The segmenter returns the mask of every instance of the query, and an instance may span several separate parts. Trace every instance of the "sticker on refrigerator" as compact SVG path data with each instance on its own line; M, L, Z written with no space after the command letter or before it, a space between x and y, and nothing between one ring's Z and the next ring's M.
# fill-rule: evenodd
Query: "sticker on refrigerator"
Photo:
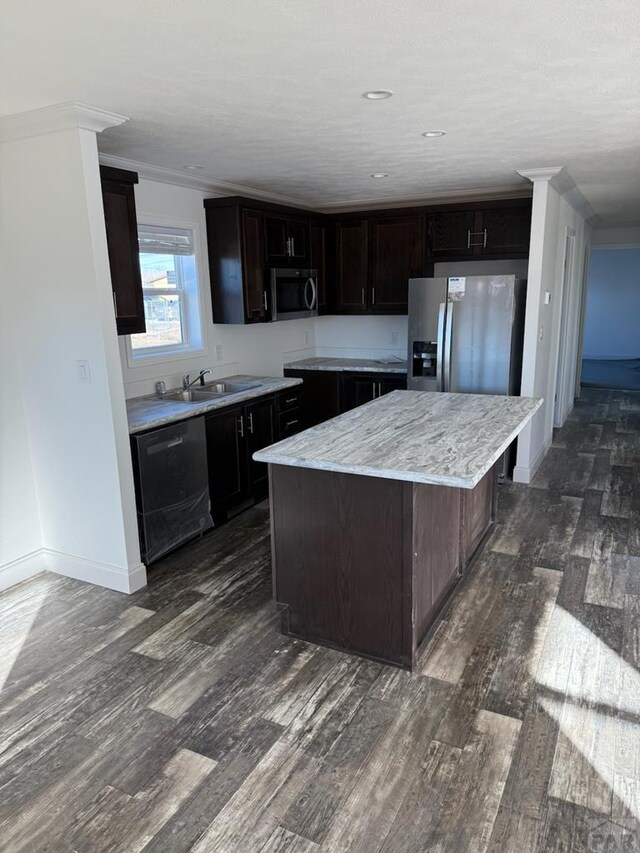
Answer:
M448 280L448 301L459 301L464 298L466 283L466 277L450 277Z

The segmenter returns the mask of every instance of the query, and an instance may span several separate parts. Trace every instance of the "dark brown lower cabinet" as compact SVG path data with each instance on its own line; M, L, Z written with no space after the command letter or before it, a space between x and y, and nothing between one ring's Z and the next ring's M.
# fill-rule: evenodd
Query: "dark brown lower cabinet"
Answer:
M270 466L274 597L280 609L283 633L411 670L415 666L429 631L466 566L492 526L495 474L493 470L472 490L277 465Z
M394 390L407 390L406 374L370 372L355 372L285 369L284 376L301 378L303 382L302 388L305 428L318 424ZM281 433L281 438L287 437Z
M406 390L406 375L356 372L358 373L342 373L341 378L341 411L348 411L394 390Z
M274 443L277 439L277 431L275 404L273 398L265 398L246 406L244 410L245 421L244 425L246 442L248 479L251 496L256 500L260 500L268 495L268 466L264 463L254 461L252 457L255 452Z
M246 472L246 444L243 432L243 409L239 405L210 413L205 416L211 510L214 521L218 521L233 507L243 503L249 498L248 483Z
M205 417L211 510L215 522L219 524L245 506L264 499L268 494L268 465L253 460L254 453L284 437L279 431L279 419L286 415L292 420L298 410L292 409L288 412L279 412L280 399L272 395L258 398L244 405L233 406L209 413ZM285 395L279 395L298 404L299 394L296 388ZM298 430L289 430L286 434L292 434Z

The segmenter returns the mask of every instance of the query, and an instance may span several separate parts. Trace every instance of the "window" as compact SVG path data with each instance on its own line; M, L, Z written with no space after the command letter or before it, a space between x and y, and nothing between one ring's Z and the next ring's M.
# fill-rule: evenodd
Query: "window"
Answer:
M131 354L134 359L158 355L167 355L201 348L202 343L193 230L187 229L140 225L138 232L146 328L146 332L130 336Z

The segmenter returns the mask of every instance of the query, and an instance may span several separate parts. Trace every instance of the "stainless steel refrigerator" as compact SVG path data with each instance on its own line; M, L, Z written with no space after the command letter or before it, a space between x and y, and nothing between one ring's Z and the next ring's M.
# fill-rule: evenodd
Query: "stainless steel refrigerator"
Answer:
M520 393L526 289L526 282L513 275L485 275L409 279L408 390L515 395ZM507 473L510 463L507 458L502 475Z

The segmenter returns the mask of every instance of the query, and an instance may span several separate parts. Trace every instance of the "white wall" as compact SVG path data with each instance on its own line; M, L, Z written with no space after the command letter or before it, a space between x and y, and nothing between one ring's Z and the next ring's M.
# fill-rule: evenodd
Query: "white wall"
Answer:
M591 254L588 281L583 357L600 359L619 358L636 358L640 356L640 248L611 248L607 249L594 249Z
M42 570L44 563L41 553L42 539L36 493L17 358L12 343L11 327L18 300L7 276L3 274L0 280L2 309L0 313L0 589ZM5 258L5 246L0 242L0 256ZM0 235L7 236L0 226Z
M514 473L514 480L529 483L552 442L554 419L554 408L562 321L567 339L566 351L565 390L568 404L561 418L566 418L576 392L575 365L577 361L585 243L590 237L585 220L547 180L537 180L534 185L522 380L522 396L544 397L544 403L519 438L517 461ZM562 317L563 273L566 233L575 233L574 256L566 316ZM545 293L550 293L550 302L545 305Z
M138 220L142 224L166 224L193 228L196 236L196 256L200 289L204 342L204 352L161 360L155 359L146 364L133 364L127 352L126 339L120 338L120 353L126 398L153 393L156 381L164 380L168 387L178 387L185 372L195 374L202 369L212 369L215 378L240 373L281 376L283 364L289 361L318 355L368 358L396 353L404 358L406 351L407 317L328 317L243 326L213 324L207 255L205 213L202 200L213 195L196 189L142 179L135 189ZM216 346L222 346L222 357L217 359Z
M635 226L612 228L594 229L593 234L592 244L594 248L609 247L640 247L640 225Z
M113 311L95 133L76 127L8 141L2 147L2 225L4 273L12 294L7 313L10 330L5 342L16 389L22 388L22 409L18 394L3 407L3 448L16 436L28 436L34 474L30 475L24 439L17 441L13 464L26 475L20 497L31 515L36 494L42 535L40 544L34 534L26 547L41 544L47 568L129 592L145 583L146 575L140 559L126 415ZM89 362L91 383L79 383L78 360Z

